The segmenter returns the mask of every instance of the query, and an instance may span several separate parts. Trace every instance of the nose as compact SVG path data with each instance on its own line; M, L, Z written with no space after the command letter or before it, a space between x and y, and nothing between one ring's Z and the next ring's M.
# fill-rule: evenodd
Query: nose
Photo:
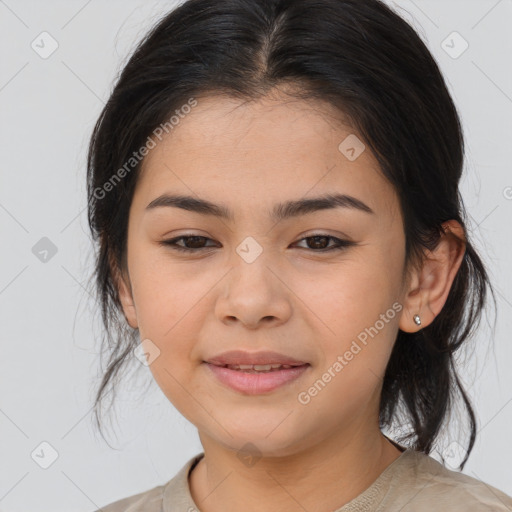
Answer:
M222 282L216 303L215 312L218 319L224 323L230 325L240 323L247 329L255 329L265 326L277 326L285 322L290 318L292 311L292 293L286 283L285 276L279 275L279 270L273 267L261 254L254 262L248 263L241 258L234 262L234 266Z

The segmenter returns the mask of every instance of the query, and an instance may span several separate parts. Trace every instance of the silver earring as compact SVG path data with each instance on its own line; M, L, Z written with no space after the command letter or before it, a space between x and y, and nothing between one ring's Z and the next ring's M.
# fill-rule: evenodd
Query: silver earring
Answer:
M421 325L421 321L419 315L415 314L417 315L414 315L413 319L416 324L417 325Z

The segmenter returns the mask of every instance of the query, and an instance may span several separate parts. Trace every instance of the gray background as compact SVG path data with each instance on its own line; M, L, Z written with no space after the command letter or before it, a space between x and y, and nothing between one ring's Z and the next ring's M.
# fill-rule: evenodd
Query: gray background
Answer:
M201 448L195 427L182 417L166 399L145 368L125 380L119 395L117 438L112 435L108 446L92 427L90 410L99 375L98 357L100 325L88 283L94 264L86 220L85 154L88 137L118 73L137 41L175 3L168 1L44 1L0 0L0 128L1 154L0 221L1 225L0 306L2 325L0 368L0 511L87 511L166 482ZM512 494L512 383L511 360L512 299L511 242L512 193L511 150L512 79L510 66L512 7L511 0L402 0L390 3L420 32L442 69L463 119L467 145L467 162L462 191L470 216L469 232L488 267L498 293L497 329L492 333L493 311L485 317L475 343L476 350L461 359L461 372L477 412L479 423L478 441L464 472ZM440 451L458 463L454 440L465 434L455 429L445 435ZM51 50L52 39L39 35L46 30L59 47L45 59L30 46L34 40L39 52ZM40 444L47 441L59 455L46 470L39 466L50 461L52 449ZM49 243L40 239L47 237L58 252L41 253ZM470 46L459 56L465 42L451 33L457 31Z

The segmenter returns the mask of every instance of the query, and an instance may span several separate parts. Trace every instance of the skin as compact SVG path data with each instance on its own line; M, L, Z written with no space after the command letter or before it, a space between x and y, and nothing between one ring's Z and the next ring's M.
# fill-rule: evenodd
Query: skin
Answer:
M146 156L130 209L128 235L127 270L118 281L123 310L129 325L140 330L140 340L150 339L161 352L149 366L158 385L177 409L197 427L205 455L188 478L193 498L202 512L233 510L257 511L327 511L339 508L364 491L402 453L383 436L377 423L382 378L399 328L410 333L429 325L444 305L465 250L449 232L464 236L461 226L455 221L446 222L447 233L425 262L402 278L405 261L405 238L398 198L368 148L353 162L338 150L339 143L355 130L336 120L336 112L323 104L290 100L283 92L249 103L222 96L198 97L198 105ZM251 396L227 388L210 373L202 361L224 351L241 348L249 351L275 350L311 364L304 376L269 393ZM351 209L323 210L276 223L267 215L275 203L336 192L352 195L370 206L374 215ZM403 307L306 406L298 402L297 394L308 389L350 346L357 335L376 322L397 301ZM234 213L234 222L172 207L163 207L145 211L146 206L163 192L193 195L230 208ZM197 253L181 253L159 243L189 233L208 238ZM249 265L235 250L248 235L257 241L264 251ZM304 237L323 234L357 242L339 251L321 252L322 247L336 245L330 238L317 245ZM238 457L240 449L249 442L257 447L257 462L249 466ZM414 324L413 315L420 314L422 326Z

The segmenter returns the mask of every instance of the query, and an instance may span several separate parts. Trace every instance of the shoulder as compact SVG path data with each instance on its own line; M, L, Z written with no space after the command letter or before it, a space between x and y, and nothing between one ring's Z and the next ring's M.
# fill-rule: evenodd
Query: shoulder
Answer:
M430 511L433 506L452 512L462 511L467 512L512 512L512 498L496 488L478 479L462 473L448 469L432 457L421 452L410 450L403 462L401 480L395 480L388 497L392 499L400 499L403 512L417 512Z
M164 486L162 485L153 488L144 492L133 495L111 503L102 507L94 512L137 512L141 511L150 512L161 512L163 509L163 492Z
M188 460L176 474L173 478L166 483L152 488L144 492L133 495L111 503L95 511L96 512L161 512L164 510L192 510L196 509L195 505L189 491L188 482L188 475L190 471L200 459L205 455L203 451Z

